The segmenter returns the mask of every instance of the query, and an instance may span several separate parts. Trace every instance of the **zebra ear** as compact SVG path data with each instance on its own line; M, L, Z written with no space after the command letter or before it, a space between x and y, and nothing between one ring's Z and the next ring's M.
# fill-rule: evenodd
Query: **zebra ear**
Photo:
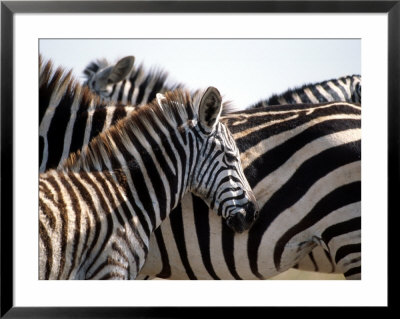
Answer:
M208 132L212 131L219 120L220 115L222 110L222 98L218 90L213 87L209 87L202 96L199 107L199 118L201 126Z
M108 77L108 83L117 83L123 80L131 71L132 70L135 58L132 56L127 56L118 61L113 67Z

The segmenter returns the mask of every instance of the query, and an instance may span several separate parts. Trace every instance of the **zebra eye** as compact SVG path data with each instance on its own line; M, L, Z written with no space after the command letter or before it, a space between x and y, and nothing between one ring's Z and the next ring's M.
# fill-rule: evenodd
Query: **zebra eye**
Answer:
M232 154L227 153L226 152L225 157L227 161L227 162L232 163L237 162L237 158L236 156Z

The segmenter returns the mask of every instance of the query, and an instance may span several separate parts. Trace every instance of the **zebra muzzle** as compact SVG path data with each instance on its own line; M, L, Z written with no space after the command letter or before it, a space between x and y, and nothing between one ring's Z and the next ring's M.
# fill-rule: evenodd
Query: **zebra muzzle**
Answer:
M226 224L235 232L241 233L247 230L251 227L258 217L259 213L258 205L256 201L250 201L244 205L241 210L237 211L236 213L229 216L226 220Z

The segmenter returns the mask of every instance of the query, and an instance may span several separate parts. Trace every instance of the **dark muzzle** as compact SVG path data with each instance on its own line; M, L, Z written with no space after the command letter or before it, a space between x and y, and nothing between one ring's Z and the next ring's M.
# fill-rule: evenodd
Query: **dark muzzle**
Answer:
M250 201L245 205L243 206L242 211L228 217L226 220L227 225L235 232L241 233L249 229L253 224L258 217L259 213L259 209L257 203L254 201Z

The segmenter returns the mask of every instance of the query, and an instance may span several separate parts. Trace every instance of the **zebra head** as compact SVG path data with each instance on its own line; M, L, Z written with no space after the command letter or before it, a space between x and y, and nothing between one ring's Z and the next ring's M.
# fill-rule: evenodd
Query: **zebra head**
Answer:
M85 83L90 89L105 99L109 99L112 95L113 90L113 86L126 78L130 73L132 71L135 58L132 56L128 56L121 59L114 65L109 65L107 61L103 60L100 60L96 63L92 63L82 72L86 75L87 79Z
M202 95L194 96L194 105L198 100L198 118L197 123L192 123L188 137L189 149L193 150L193 157L189 162L189 191L203 199L211 209L224 218L228 226L236 232L242 232L249 229L258 216L258 206L253 193L244 175L240 160L240 155L234 139L227 127L219 121L222 109L222 99L218 89L210 87ZM163 95L157 94L158 103L162 105Z

